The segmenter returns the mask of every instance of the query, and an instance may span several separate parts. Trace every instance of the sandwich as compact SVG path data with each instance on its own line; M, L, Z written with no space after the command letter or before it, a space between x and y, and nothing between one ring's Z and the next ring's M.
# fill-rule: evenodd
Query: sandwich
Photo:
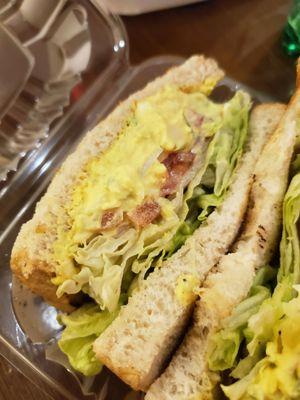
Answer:
M74 153L68 156L55 176L46 193L37 205L33 218L23 225L12 250L11 267L15 275L34 292L65 313L58 317L65 328L59 341L60 348L67 356L73 368L88 376L97 374L104 363L135 389L146 389L154 381L187 325L196 299L194 288L199 286L207 273L229 249L239 230L247 206L254 166L268 137L274 128L273 119L267 117L276 106L267 106L265 114L253 111L248 125L251 103L249 95L239 89L227 103L217 104L209 98L209 94L224 74L214 61L196 55L154 81L119 105L112 113L84 137Z
M222 257L218 263L208 275L203 285L199 290L199 297L194 312L193 323L165 371L161 375L150 387L145 400L193 400L221 398L253 400L275 399L295 399L300 397L299 374L299 317L300 313L299 292L299 229L299 212L300 208L299 151L297 143L299 139L300 92L298 87L281 119L278 127L266 145L255 168L255 180L251 191L248 211L241 231L231 251ZM282 220L283 224L280 246L280 268L276 269L278 258L277 244L280 234Z

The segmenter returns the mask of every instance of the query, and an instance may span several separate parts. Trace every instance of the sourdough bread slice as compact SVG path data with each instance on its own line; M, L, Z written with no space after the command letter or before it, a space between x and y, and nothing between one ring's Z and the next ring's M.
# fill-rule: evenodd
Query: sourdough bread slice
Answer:
M248 294L254 278L256 270L270 261L279 235L281 218L282 201L286 190L289 167L296 136L296 118L300 113L300 103L298 99L296 103L292 102L289 109L282 119L279 126L265 147L255 169L255 180L251 193L250 206L247 213L244 227L233 252L222 257L219 263L208 276L200 293L200 299L197 303L194 315L194 324L186 335L182 343L165 372L153 383L144 399L151 400L187 400L214 399L214 387L218 379L218 375L210 373L206 362L208 341L211 336L218 328L222 319L230 315L234 307ZM276 125L283 111L283 107L277 106L265 107L265 115L261 115L262 122L266 119L274 120L271 125Z
M235 171L232 183L221 207L213 212L202 226L187 240L185 244L172 258L167 260L160 269L155 270L142 285L138 292L134 293L127 305L123 307L119 315L101 336L95 341L94 350L100 361L136 390L146 390L159 374L185 328L193 309L193 302L184 305L176 295L178 277L193 274L201 283L208 272L226 252L238 233L248 201L254 167L258 157L267 139L274 129L278 121L277 114L281 116L282 108L281 104L271 106L261 106L254 110L250 120L250 132L244 153Z
M57 264L53 254L53 244L57 237L57 225L67 230L69 226L69 220L64 205L69 202L72 193L72 189L85 174L84 168L87 162L94 156L104 151L118 134L131 109L133 103L154 93L167 84L173 84L188 91L203 87L209 87L223 77L223 73L214 60L205 58L201 56L193 56L180 66L172 69L161 77L148 84L145 88L131 96L121 104L104 120L85 136L73 154L69 155L55 176L46 193L37 205L33 218L22 227L14 245L11 258L11 268L17 277L34 292L42 296L46 301L63 310L72 311L71 298L67 296L56 298L56 286L52 284L51 278L55 277Z

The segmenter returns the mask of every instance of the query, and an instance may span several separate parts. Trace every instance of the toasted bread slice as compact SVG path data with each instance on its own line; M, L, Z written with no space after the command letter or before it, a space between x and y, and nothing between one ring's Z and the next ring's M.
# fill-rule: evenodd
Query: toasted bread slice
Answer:
M236 169L233 180L222 206L209 216L206 223L201 226L177 253L163 264L162 268L154 271L143 284L138 292L133 294L128 303L121 311L118 317L96 341L94 345L94 350L98 358L102 362L123 380L136 390L146 390L158 375L163 367L166 360L173 350L186 326L193 309L193 302L184 305L176 295L176 286L180 276L192 274L202 282L208 272L226 252L238 233L246 208L255 164L267 139L274 130L284 107L280 105L258 106L253 112L250 121L250 132L245 151Z
M30 221L23 225L12 250L11 267L17 277L34 292L43 297L46 301L63 310L72 311L72 297L64 296L57 299L56 292L56 286L52 284L51 279L56 276L56 269L57 265L53 253L53 244L57 237L57 226L68 229L68 218L64 206L69 200L74 186L78 183L83 169L89 159L105 150L111 142L118 134L124 121L128 117L133 103L154 93L166 84L173 84L186 90L192 90L198 87L211 87L213 83L223 78L223 72L213 59L206 59L202 56L193 56L183 64L170 70L166 74L150 83L142 90L134 94L121 104L104 120L85 136L73 154L69 155L54 178L46 193L37 205L34 216Z
M251 287L256 271L270 260L277 242L280 230L283 198L286 190L290 163L297 133L296 124L296 118L300 113L300 99L299 94L291 103L288 110L284 115L278 127L265 147L255 169L255 177L245 224L233 252L222 257L219 263L207 277L194 313L194 322L165 372L154 383L150 388L146 396L146 400L177 400L210 399L214 398L213 390L219 376L210 373L206 362L208 341L211 336L218 328L222 319L230 315L233 309L242 299L246 297ZM283 107L271 105L261 117L273 119L273 127L278 121L283 112Z

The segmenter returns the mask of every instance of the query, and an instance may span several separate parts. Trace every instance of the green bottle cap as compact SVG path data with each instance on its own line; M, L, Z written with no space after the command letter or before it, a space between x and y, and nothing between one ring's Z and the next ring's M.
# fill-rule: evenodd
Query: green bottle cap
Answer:
M294 57L298 57L300 54L300 0L295 0L290 14L287 21L283 34L282 44L285 52L290 56Z

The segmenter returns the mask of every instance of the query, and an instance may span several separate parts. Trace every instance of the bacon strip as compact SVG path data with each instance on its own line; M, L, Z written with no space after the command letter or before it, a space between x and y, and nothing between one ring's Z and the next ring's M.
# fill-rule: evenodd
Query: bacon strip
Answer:
M167 170L167 175L166 180L160 191L161 196L165 197L175 193L177 188L183 177L187 172L190 168L194 160L195 156L192 152L172 152L161 162L166 166Z
M157 219L157 218L160 214L160 205L156 202L153 200L148 200L141 205L136 207L134 210L127 214L127 215L129 219L136 227L143 228L148 225L152 222Z

